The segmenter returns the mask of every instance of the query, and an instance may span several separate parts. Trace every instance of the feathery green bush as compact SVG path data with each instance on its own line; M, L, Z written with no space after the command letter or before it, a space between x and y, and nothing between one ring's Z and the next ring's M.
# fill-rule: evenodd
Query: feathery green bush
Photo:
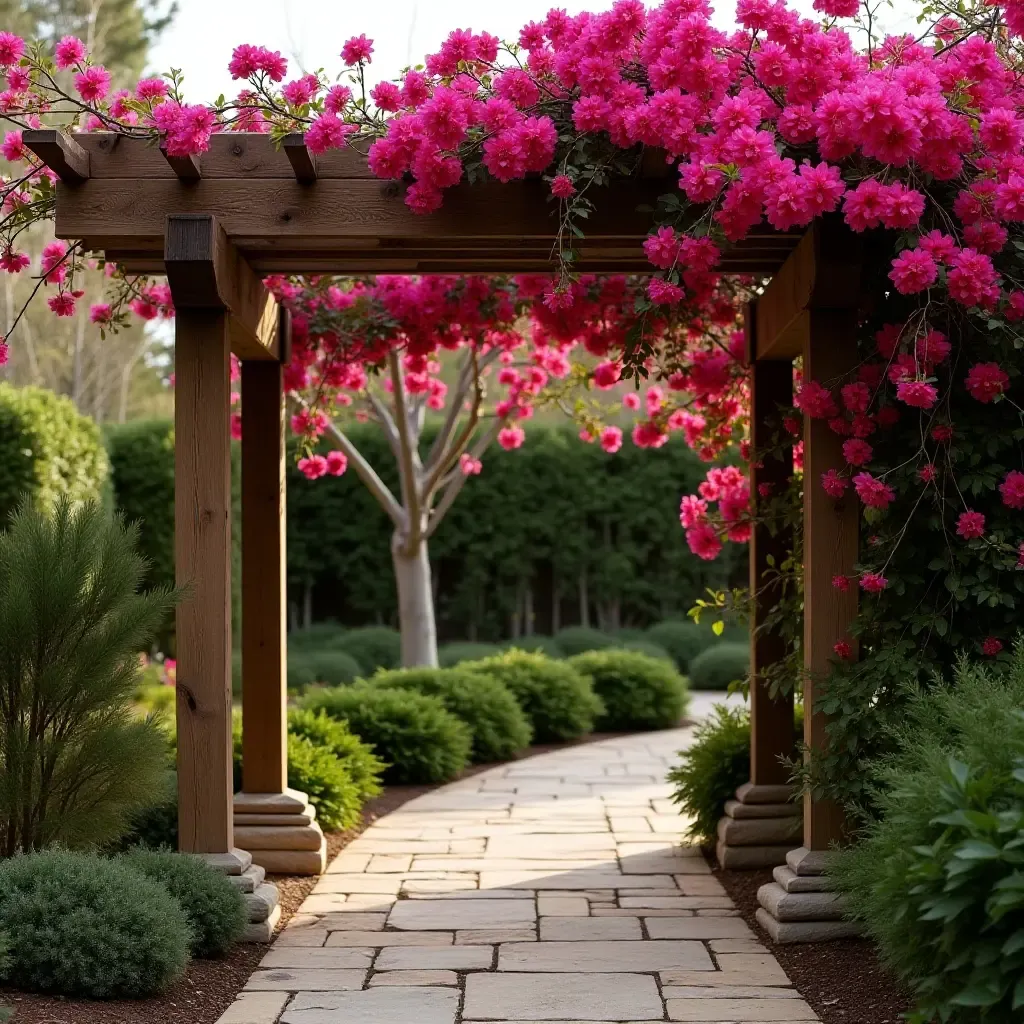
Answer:
M167 738L156 720L138 718L131 703L141 673L137 651L144 650L174 605L175 595L167 589L139 590L147 565L136 552L138 529L106 514L95 501L74 506L65 495L48 514L25 502L0 538L0 720L4 725L0 751L0 857L59 843L71 847L99 845L114 841L129 828L130 813L149 804L163 782L167 766Z
M305 709L295 709L288 713L288 728L289 738L302 737L321 747L325 748L341 762L358 791L361 803L379 795L382 790L380 778L386 766L373 752L371 748L352 732L345 721L332 718L322 711L318 712Z

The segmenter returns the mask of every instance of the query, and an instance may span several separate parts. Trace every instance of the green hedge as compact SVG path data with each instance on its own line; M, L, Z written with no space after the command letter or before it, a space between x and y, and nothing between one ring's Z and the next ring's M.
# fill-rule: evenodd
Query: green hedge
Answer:
M748 644L726 641L707 649L693 659L690 665L689 676L691 688L698 691L702 690L723 691L727 690L732 682L745 680L749 670L750 649Z
M14 386L0 382L0 528L4 528L25 494L31 494L37 507L46 508L63 494L74 500L102 500L108 475L108 461L99 429L91 419L78 413L72 401L43 388Z
M654 451L626 445L614 456L579 441L571 427L537 425L529 429L527 443L512 453L495 448L485 456L485 472L471 480L429 544L436 582L438 629L441 639L500 642L511 636L513 616L524 621L524 592L532 589L533 629L546 635L582 619L578 597L583 586L589 595L589 621L611 629L620 624L643 627L670 616L683 616L705 589L745 581L745 548L732 544L715 563L702 562L690 553L678 521L679 494L695 490L707 470L679 438ZM396 600L390 550L391 523L353 473L309 483L288 461L288 554L289 596L294 609L303 608L306 589L311 590L313 619L332 619L347 625L396 624ZM131 518L142 518L144 549L157 566L172 564L173 452L167 443L171 425L157 422L119 428L109 433L116 500ZM392 453L378 428L355 424L350 436L390 486L397 485ZM429 446L435 428L428 423L423 446Z

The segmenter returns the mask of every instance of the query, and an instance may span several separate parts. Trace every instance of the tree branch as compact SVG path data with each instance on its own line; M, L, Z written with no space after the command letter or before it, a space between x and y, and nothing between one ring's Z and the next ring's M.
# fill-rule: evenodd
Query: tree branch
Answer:
M420 540L422 527L417 469L418 457L413 448L404 385L404 378L398 353L393 350L389 353L388 360L392 383L392 391L395 404L395 419L397 426L400 448L398 459L403 501L407 514L407 529L406 546L408 551L414 551Z
M395 457L399 458L399 439L394 419L385 404L367 387L366 395L374 415L380 423Z
M328 419L327 431L340 449L347 457L356 473L387 514L395 526L400 529L405 526L405 513L387 486L345 433L338 428L334 421ZM291 399L294 404L303 409L307 408L306 403L292 394Z

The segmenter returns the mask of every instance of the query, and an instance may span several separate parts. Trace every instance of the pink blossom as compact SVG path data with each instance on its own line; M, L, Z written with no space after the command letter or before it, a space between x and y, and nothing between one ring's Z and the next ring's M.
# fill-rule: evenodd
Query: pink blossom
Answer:
M328 470L328 464L327 460L323 455L315 454L311 456L300 458L297 464L298 468L305 476L308 480L315 480L327 474Z
M833 498L841 498L849 485L849 480L841 475L835 469L831 469L822 474L821 479L821 484L826 493Z
M340 55L343 62L347 65L351 66L361 62L370 63L373 50L373 42L364 35L350 38L344 45Z
M576 190L571 178L564 174L559 174L552 179L551 184L551 190L552 194L561 199L567 199L576 194Z
M0 366L6 365L9 358L9 346L5 337L0 336Z
M938 394L937 390L933 385L921 380L900 382L897 386L897 398L909 406L924 409L931 408L937 400Z
M853 652L851 644L845 640L840 640L834 644L833 651L841 660L848 660L852 658ZM858 3L858 0L853 1Z
M863 573L860 578L859 583L861 589L868 593L880 593L888 586L888 580L883 576L876 573Z
M500 446L506 450L512 450L520 448L525 440L525 432L521 427L515 426L508 426L501 429L498 434L497 439Z
M111 322L112 318L112 306L108 303L97 303L90 306L89 315L90 322L100 324L107 324Z
M867 473L862 472L856 475L853 479L854 488L861 501L870 508L886 509L895 497L895 493L892 487Z
M647 291L652 302L659 305L673 305L682 301L685 292L681 287L663 279L655 277L648 282Z
M139 80L135 90L135 97L141 101L150 101L156 99L162 99L166 97L168 93L168 87L167 82L160 78L151 78Z
M76 37L67 35L58 42L55 48L55 63L58 70L67 70L83 63L86 58L87 51L84 43Z
M9 273L19 273L30 265L31 261L27 254L10 249L6 249L0 256L0 268Z
M1013 509L1024 509L1024 473L1016 470L1008 471L998 488L1004 505Z
M599 364L595 367L592 377L595 387L601 390L607 390L612 388L621 380L622 366L618 361L612 362L607 361Z
M470 453L465 452L460 455L459 464L461 473L466 476L475 475L479 475L482 470L482 461L473 457Z
M326 472L331 475L336 476L340 476L344 474L347 468L348 463L348 459L345 453L337 450L332 450L326 454Z
M59 317L69 317L74 315L75 309L75 297L69 292L60 292L59 294L48 299L48 306L55 315Z
M844 442L843 447L843 455L850 464L856 466L862 466L867 464L871 459L873 455L873 451L872 446L862 439L852 438Z
M102 65L92 65L74 77L75 88L86 103L94 103L105 98L110 90L111 75Z
M934 284L938 276L938 268L932 256L922 249L907 249L892 261L892 267L889 277L901 294L911 294L922 291Z
M659 425L652 421L642 421L635 424L632 433L632 440L637 447L644 448L658 448L666 444L670 436L663 431Z
M709 523L699 523L686 530L685 534L688 546L692 552L702 559L710 561L716 558L722 549L722 543L715 529Z
M982 643L981 648L982 653L987 656L994 656L1000 653L1003 648L1002 642L997 638L993 636L987 636Z
M967 389L973 398L982 403L986 404L992 402L1006 391L1009 383L1009 377L996 362L975 364L971 367L965 382Z
M622 398L622 403L625 408L632 411L640 410L641 405L641 400L639 395L633 391L627 391Z
M812 418L819 418L828 419L839 413L830 391L815 380L805 382L794 400L794 404L806 414Z
M957 521L957 534L965 539L975 539L984 536L985 526L985 516L981 513L972 510L968 510L960 514Z
M930 483L937 477L937 468L932 462L927 462L919 469L917 474L920 481L926 484Z
M24 145L21 130L6 132L0 151L4 159L10 162L17 162L28 158L28 152Z
M844 575L835 575L832 579L832 587L843 592L848 592L850 587L850 581L848 577Z
M989 304L998 294L998 278L990 257L970 248L965 248L952 259L950 272L947 277L947 285L951 296L957 301L968 306Z
M307 147L311 153L318 154L323 153L330 149L341 148L345 143L346 137L356 131L355 126L344 122L334 114L324 113L317 118L308 129L304 137Z
M603 450L610 454L617 452L622 447L623 435L621 428L614 426L607 426L600 432L600 444Z

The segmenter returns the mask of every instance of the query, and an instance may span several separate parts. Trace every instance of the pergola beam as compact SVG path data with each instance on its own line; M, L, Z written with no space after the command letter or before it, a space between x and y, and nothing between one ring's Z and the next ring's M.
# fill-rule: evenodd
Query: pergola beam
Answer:
M229 313L228 326L232 353L243 359L277 359L279 355L278 308L276 300L227 238L223 229L211 214L172 214L167 219L164 265L176 306L181 305L196 309L224 310Z
M23 144L48 167L55 173L60 181L71 186L80 184L90 178L90 156L88 151L84 149L73 139L64 133L54 129L25 129L22 134Z

